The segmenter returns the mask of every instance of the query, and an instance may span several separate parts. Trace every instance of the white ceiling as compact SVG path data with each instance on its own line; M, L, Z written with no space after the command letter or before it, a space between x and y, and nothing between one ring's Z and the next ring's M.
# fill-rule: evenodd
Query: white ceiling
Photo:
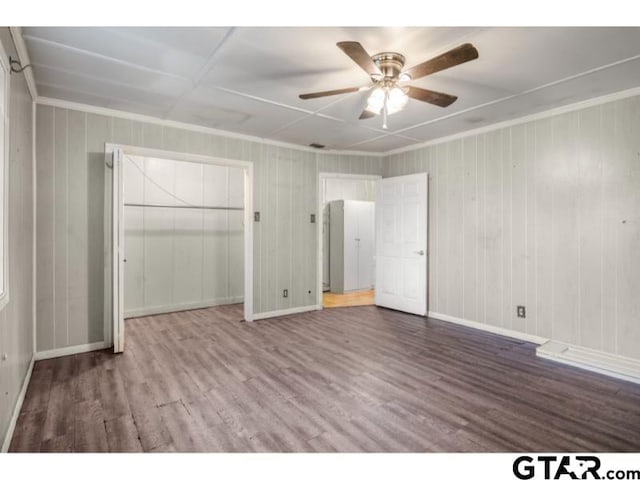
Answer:
M438 27L418 28L262 27L208 28L152 27L128 28L28 27L22 29L34 70L39 95L142 114L303 145L319 143L333 149L383 152L618 91L640 86L640 28L584 28L580 27L508 28L460 28ZM367 92L300 101L298 94L368 84L368 76L335 45L337 41L360 41L371 55L383 51L396 51L405 55L409 67L468 41L479 50L479 59L415 81L413 85L457 95L459 99L446 109L412 100L403 111L389 117L389 130L382 130L380 117L358 120Z

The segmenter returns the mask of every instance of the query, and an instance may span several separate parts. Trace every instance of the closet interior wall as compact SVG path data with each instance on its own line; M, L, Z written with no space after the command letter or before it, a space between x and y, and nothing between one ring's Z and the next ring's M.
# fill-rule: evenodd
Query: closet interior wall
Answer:
M242 302L244 286L244 227L243 223L244 171L238 168L164 159L124 155L124 223L125 251L124 302L125 318Z

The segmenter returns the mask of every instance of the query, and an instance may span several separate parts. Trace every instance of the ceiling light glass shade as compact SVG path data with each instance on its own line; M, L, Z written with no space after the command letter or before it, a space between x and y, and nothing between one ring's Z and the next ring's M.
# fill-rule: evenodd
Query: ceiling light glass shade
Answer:
M368 99L366 110L370 111L372 113L379 114L381 113L386 101L387 105L387 114L390 115L402 110L408 101L408 97L404 91L399 87L396 86L389 89L382 87L374 88Z

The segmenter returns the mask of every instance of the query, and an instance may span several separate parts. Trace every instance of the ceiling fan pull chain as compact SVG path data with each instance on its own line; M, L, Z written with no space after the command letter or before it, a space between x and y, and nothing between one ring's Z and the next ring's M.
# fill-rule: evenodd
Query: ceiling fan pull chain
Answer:
M387 129L388 104L389 91L387 90L386 89L385 94L383 106L383 126L382 124L383 129Z

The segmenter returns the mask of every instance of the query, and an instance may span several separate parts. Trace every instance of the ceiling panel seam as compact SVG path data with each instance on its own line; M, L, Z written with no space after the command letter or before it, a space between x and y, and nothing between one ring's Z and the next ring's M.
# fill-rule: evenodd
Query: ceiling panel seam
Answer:
M127 61L118 59L112 57L58 42L29 35L23 35L24 38L30 41L38 42L55 46L82 54L114 63L127 66L159 75L180 79L184 81L190 82L190 79L173 73L159 70L153 68ZM39 65L37 62L35 65Z
M235 31L235 27L230 27L225 33L223 37L213 50L204 64L196 74L194 78L190 80L190 87L186 89L179 95L171 108L165 113L165 117L167 117L173 112L180 102L184 98L198 88L206 74L210 72L217 55Z

